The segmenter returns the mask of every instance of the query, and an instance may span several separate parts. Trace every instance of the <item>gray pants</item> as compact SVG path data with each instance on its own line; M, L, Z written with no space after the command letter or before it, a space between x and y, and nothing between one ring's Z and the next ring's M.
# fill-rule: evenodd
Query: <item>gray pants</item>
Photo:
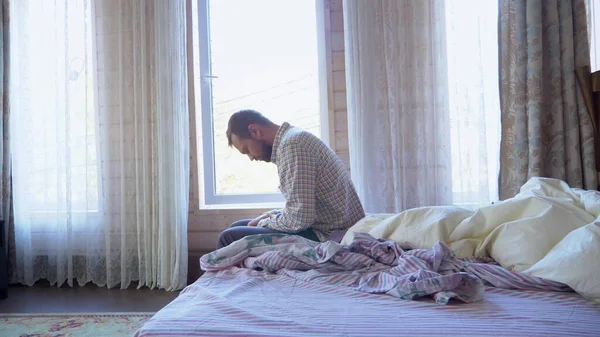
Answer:
M250 227L246 225L252 220L239 220L241 221L234 222L229 229L227 229L220 234L217 243L217 249L224 247L246 236L251 235L260 234L279 233L283 233L278 231L262 227ZM320 241L312 229L308 228L308 229L302 231L295 234L306 238L315 241Z

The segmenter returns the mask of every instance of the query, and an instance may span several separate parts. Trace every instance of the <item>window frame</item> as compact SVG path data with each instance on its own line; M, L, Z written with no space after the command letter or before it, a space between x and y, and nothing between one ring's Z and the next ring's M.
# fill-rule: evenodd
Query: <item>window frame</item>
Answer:
M270 207L282 207L285 201L282 193L225 194L216 194L216 176L214 158L214 143L215 139L213 121L212 80L217 77L212 73L211 60L209 4L211 0L197 0L198 14L199 70L199 86L200 104L195 117L200 119L200 127L201 137L197 138L200 143L197 150L202 151L202 160L199 160L198 167L199 176L198 183L203 185L198 187L203 195L199 207L201 209L265 208ZM326 0L313 0L315 4L317 40L318 73L320 104L319 112L320 118L320 137L328 146L330 138L329 121L330 111L328 83L328 66L330 58L327 53L326 23L328 19L326 14L325 5Z

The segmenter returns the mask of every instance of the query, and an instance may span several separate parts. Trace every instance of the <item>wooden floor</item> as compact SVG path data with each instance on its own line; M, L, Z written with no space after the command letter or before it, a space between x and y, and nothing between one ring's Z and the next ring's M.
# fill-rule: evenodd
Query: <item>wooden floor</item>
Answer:
M0 313L67 313L90 312L156 312L177 297L179 292L169 292L162 290L152 290L145 288L137 290L135 286L127 290L100 288L92 284L88 284L84 287L66 287L56 288L40 281L32 287L18 286L9 286L8 299L0 300Z

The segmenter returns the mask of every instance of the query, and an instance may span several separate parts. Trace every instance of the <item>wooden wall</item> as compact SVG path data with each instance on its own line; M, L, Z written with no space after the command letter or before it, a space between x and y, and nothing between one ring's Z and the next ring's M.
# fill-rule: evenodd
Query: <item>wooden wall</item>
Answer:
M330 90L329 96L330 104L330 108L333 112L330 116L330 133L333 137L330 143L347 167L350 168L349 156L348 137L347 110L345 67L344 46L344 25L342 7L342 0L330 0L325 7L325 15L329 17L330 25L325 38L329 40L327 46L327 53L330 54L329 63L328 75Z

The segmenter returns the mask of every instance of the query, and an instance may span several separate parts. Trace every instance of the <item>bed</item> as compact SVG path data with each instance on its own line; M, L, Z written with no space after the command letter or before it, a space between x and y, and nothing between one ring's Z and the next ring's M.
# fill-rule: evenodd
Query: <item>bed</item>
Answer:
M351 228L341 242L315 243L301 237L273 234L248 237L202 257L199 262L206 274L182 291L178 298L161 310L135 333L136 337L163 336L376 336L395 335L420 336L600 336L600 265L596 262L600 252L600 193L570 189L564 182L548 179L532 179L515 199L475 211L444 207L409 210L395 215L374 215L366 218Z
M134 335L139 337L146 336L414 336L599 336L600 305L591 302L572 292L518 291L487 287L484 300L470 304L451 302L447 305L439 305L430 299L412 301L374 294L366 294L343 288L299 281L281 275L267 275L247 270L233 269L215 273L208 273L182 291L178 298L161 310Z

